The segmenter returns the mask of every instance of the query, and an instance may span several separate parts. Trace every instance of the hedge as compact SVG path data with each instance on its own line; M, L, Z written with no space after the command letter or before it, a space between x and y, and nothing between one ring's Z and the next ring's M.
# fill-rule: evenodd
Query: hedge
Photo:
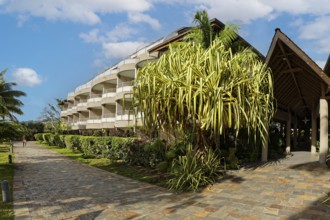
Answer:
M41 134L34 134L37 141L46 143L46 144L68 149L82 152L85 157L98 157L107 158L113 160L121 160L133 165L141 165L147 167L155 168L162 162L168 160L166 153L166 147L165 142L158 140L149 141L149 142L137 138L129 137L114 137L110 136L104 137L73 135L56 135L49 133L45 133Z

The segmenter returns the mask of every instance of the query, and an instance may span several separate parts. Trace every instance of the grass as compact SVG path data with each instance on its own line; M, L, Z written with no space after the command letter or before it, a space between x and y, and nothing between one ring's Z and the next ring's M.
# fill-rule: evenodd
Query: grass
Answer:
M140 166L132 166L125 163L121 161L112 161L106 158L84 158L84 155L80 152L74 152L66 148L60 148L56 146L49 146L45 144L40 144L70 158L101 169L120 175L131 178L136 180L153 184L163 187L167 187L166 181L168 180L164 177L164 173L154 169L148 169L144 167Z
M2 180L7 180L9 183L10 190L11 194L10 193L10 198L13 198L13 183L14 169L13 164L9 164L8 161L9 150L9 146L4 144L0 144L0 182L4 181ZM2 189L0 192L1 197L0 204L0 216L2 220L10 220L14 219L13 202L5 203L2 200Z

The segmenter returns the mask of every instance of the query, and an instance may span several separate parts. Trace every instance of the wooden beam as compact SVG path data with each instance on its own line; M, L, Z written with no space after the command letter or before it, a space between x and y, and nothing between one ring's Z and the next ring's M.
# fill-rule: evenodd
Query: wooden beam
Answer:
M287 73L294 73L303 71L303 69L298 67L296 68L292 68L285 70L279 72L282 73L284 74Z
M285 60L289 67L289 69L293 69L288 56L287 55L285 50L283 46L281 41L278 41L278 44L282 52L285 57ZM290 73L291 73L293 79L297 89L300 96L303 101L304 105L306 105L306 102L302 95L301 89L298 84L298 83L294 74L295 73L291 71Z

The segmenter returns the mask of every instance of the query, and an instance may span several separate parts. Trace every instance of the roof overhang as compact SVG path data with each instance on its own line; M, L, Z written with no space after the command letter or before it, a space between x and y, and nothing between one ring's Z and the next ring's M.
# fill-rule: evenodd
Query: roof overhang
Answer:
M278 103L278 107L288 111L290 111L299 117L304 117L311 114L311 113L317 106L319 102L319 99L327 93L330 85L330 79L324 71L301 49L279 29L276 29L276 31L269 49L265 62L272 69L274 84L274 95Z

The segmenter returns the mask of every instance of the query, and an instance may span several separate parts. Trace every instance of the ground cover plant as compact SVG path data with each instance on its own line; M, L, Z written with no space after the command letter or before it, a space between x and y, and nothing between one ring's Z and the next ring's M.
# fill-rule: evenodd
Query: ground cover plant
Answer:
M9 145L7 144L1 143L0 146L0 182L6 179L9 183L11 193L10 196L11 200L13 197L13 193L12 195L13 189L13 183L14 169L13 164L9 164L8 161L9 149ZM6 220L10 220L14 219L13 202L4 203L2 200L2 189L0 192L1 201L0 199L0 219Z

